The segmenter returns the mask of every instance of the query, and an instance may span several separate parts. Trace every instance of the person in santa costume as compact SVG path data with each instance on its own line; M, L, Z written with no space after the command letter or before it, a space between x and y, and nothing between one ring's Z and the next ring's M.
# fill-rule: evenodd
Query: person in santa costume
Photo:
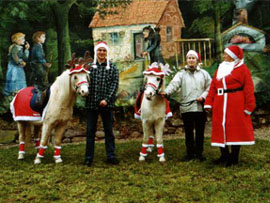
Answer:
M90 79L89 92L88 96L86 100L87 116L87 128L85 160L85 165L91 166L94 157L95 135L97 127L97 122L99 114L102 118L105 135L105 142L107 159L107 163L115 165L120 164L115 154L115 140L113 132L113 110L117 92L119 81L119 75L117 67L109 61L109 48L106 42L98 42L94 49L94 59L93 63L88 64L91 66L90 71Z
M203 108L203 103L208 93L211 81L211 78L208 72L202 69L200 66L201 61L200 54L193 50L189 50L186 56L187 65L176 74L173 79L165 90L164 94L169 95L175 92L179 92L180 96L180 111L183 119L185 132L185 141L187 154L184 160L188 161L195 158L203 161L206 159L203 155L204 132L206 120L206 113ZM194 141L194 128L196 132Z
M239 47L235 45L227 47L224 51L224 61L219 66L212 80L209 92L204 105L206 111L212 111L212 130L211 145L220 147L221 151L221 157L213 162L217 164L224 163L228 166L234 165L238 163L239 154L241 145L252 145L255 143L254 138L252 122L250 116L255 107L254 87L250 71L244 63L243 56L243 50ZM229 152L228 146L231 146L231 152Z

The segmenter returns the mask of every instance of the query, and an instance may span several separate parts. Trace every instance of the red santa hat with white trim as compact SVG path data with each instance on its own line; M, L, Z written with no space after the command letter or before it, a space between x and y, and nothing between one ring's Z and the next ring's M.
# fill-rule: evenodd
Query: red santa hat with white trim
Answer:
M97 43L94 49L94 59L92 67L95 68L97 68L97 64L96 66L97 60L97 50L100 48L105 48L107 51L107 64L106 69L110 69L109 58L109 48L106 42L104 41L101 41L97 42Z
M71 69L70 70L69 75L73 74L74 73L85 72L89 74L90 72L82 65L77 65L79 64L75 65L75 67Z
M145 75L154 75L164 77L165 74L158 65L159 64L155 62L151 64L147 70L142 73Z
M194 55L198 61L198 63L201 63L201 55L197 52L193 50L189 50L186 56L186 57L190 55Z
M228 47L223 51L226 53L232 58L236 61L239 62L237 61L241 62L243 59L243 51L239 46L235 45L232 45Z

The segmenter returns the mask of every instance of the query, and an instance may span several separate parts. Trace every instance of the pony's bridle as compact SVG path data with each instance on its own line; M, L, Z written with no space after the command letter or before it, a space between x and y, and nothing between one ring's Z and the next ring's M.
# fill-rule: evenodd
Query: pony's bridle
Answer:
M150 87L154 90L156 94L159 94L161 86L162 86L163 81L162 77L160 81L160 82L158 86L158 88L156 85L152 83L146 83L145 88L144 86L144 90L148 87Z
M76 83L74 87L74 88L77 93L78 88L82 85L85 84L89 87L89 85L88 81L81 81L77 83Z

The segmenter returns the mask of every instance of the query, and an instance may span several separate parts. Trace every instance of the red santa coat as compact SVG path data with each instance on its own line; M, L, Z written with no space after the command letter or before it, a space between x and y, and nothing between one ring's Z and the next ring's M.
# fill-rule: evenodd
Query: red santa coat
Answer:
M205 102L205 108L212 108L212 130L211 145L214 146L225 147L225 145L251 145L255 143L252 123L250 115L253 110L254 110L255 106L254 87L250 72L248 68L244 63L241 66L234 68L232 73L223 78L217 81L217 71L215 74L211 83L209 92ZM223 90L230 89L236 89L238 88L243 88L243 90L238 91L234 92L222 93L222 88Z

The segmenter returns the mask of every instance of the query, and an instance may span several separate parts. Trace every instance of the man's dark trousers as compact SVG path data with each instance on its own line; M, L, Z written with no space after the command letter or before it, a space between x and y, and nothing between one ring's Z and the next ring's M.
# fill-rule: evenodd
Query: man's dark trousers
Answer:
M97 127L98 116L100 113L103 123L103 124L105 135L105 142L107 159L110 159L115 158L115 152L114 154L115 148L115 139L113 133L112 126L113 128L113 114L112 109L106 108L101 108L100 106L99 110L88 110L87 115L87 130L86 149L85 160L87 160L92 161L94 156L95 136L96 131Z

